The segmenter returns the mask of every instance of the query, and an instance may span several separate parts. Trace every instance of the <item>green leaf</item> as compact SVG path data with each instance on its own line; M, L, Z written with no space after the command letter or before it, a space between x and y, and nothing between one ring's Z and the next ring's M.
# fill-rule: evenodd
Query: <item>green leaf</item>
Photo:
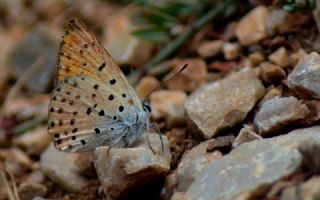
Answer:
M155 43L163 43L169 41L170 37L169 38L168 32L167 32L163 30L158 28L153 28L153 27L151 28L146 28L137 30L132 33L135 36L141 39L149 41Z

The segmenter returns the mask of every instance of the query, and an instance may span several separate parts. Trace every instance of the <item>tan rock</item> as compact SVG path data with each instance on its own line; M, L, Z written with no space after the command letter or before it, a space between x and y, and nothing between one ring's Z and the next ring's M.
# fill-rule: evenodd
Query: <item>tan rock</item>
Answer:
M151 76L145 76L139 81L136 87L136 91L141 100L144 100L147 95L149 95L152 90L156 88L160 85L160 82L155 78Z
M171 61L173 68L172 72L165 76L164 80L166 80L171 77L177 72L186 64L188 64L188 67L174 78L166 83L168 89L173 90L181 90L187 92L191 92L201 86L207 83L207 66L205 62L201 59L195 58L191 59L175 59Z
M239 44L237 43L232 43L226 42L228 43L224 43L223 47L223 51L225 59L228 60L234 60L239 56L241 48Z
M254 52L250 54L249 54L248 58L252 64L252 66L256 66L260 64L261 62L265 60L265 57L262 52L258 51Z
M263 98L260 102L261 105L264 101L265 101L269 99L273 98L277 96L281 97L283 93L283 90L280 88L270 88L267 92Z
M260 74L261 78L264 82L271 83L278 83L282 80L286 78L286 73L283 68L280 67L276 65L272 64L268 62L265 62L260 65L261 72L260 70Z
M35 197L44 197L46 194L48 190L46 186L41 184L35 183L21 183L18 188L19 196L21 199L22 200L29 200L34 198Z
M104 44L107 49L118 64L123 64L137 66L137 67L143 65L151 56L154 45L146 41L139 39L132 35L132 31L137 28L132 24L131 16L132 12L129 11L124 13L113 16L112 20L108 20L106 24L107 29L104 35Z
M150 98L152 106L152 118L156 119L167 118L180 119L184 118L184 113L180 111L181 108L183 108L184 103L187 97L187 96L184 92L180 91L163 90L159 90L151 94ZM172 110L173 109L180 110L177 113L173 113Z
M289 64L289 57L287 51L284 47L280 47L280 48L276 50L276 51L269 55L268 60L281 67L287 67Z
M189 96L185 104L188 124L190 131L197 135L206 139L210 139L223 129L232 127L237 124L243 121L247 115L248 112L254 107L256 103L265 93L265 88L255 74L253 69L249 68L245 68L219 81L205 85L197 90Z
M94 155L94 161L96 170L102 187L108 199L118 199L126 197L131 192L148 185L164 177L168 173L170 169L171 155L167 138L163 136L164 151L162 151L161 144L158 134L150 134L150 141L153 149L155 150L156 154L151 151L148 145L145 135L139 138L138 140L132 148L113 148L108 152L108 147L100 147L95 150Z
M38 169L33 171L29 174L28 175L26 179L26 182L37 183L45 183L43 182L47 179L46 178L42 172Z
M85 178L85 177L82 173L82 169L77 166L75 162L81 154L75 153L71 153L63 152L56 150L52 143L45 152L41 155L40 162L40 166L41 172L45 174L50 180L58 185L65 190L71 192L79 192L85 188L89 184L89 180Z
M258 42L264 39L268 36L266 25L266 20L268 13L268 9L264 6L260 6L255 8L245 15L238 24L237 28L236 29L236 35L242 45L250 45Z
M253 128L252 128L249 126L245 125L240 131L238 135L235 139L232 144L232 147L235 148L244 143L249 142L254 140L258 140L262 139L262 137L254 132Z
M223 43L224 43L223 40L216 40L212 41L203 41L199 46L197 50L197 53L203 58L213 57L220 53L222 51Z
M22 135L14 139L13 143L17 146L23 148L30 155L34 155L38 156L47 148L51 141L51 137L48 133L47 130L47 126L41 126L43 127L39 127L34 130L28 131Z
M183 105L169 104L168 108L168 112L166 120L166 124L168 128L185 124L184 106Z
M220 136L216 138L210 140L207 146L207 152L220 151L221 151L226 148L230 147L235 138L235 136L231 135L227 135L229 136Z

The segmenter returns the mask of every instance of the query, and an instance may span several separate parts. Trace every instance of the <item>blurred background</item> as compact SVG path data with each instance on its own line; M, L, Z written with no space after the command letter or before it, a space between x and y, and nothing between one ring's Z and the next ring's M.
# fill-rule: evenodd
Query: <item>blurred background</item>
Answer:
M77 162L88 178L89 187L85 190L80 190L73 185L64 184L60 187L40 169L40 158L51 142L51 137L47 132L47 118L50 96L56 71L59 47L67 22L74 18L81 20L89 26L120 66L142 99L153 89L173 75L187 62L190 66L172 81L166 83L162 91L150 97L153 108L152 119L169 139L172 155L171 170L176 168L184 151L198 144L200 140L187 133L184 103L191 93L205 84L222 79L228 75L246 66L254 68L255 72L266 88L281 88L281 92L287 92L287 77L302 56L309 52L320 50L320 40L318 36L320 22L315 1L257 0L240 1L230 0L221 1L217 0L149 0L123 1L89 0L0 0L0 176L0 199L16 199L16 195L23 199L31 199L35 196L49 198L74 199L98 199L98 180L93 167L91 155L81 156ZM159 194L163 181L150 190L152 199L161 199ZM250 115L245 121L252 126ZM51 155L46 160L55 160ZM241 128L237 127L235 133Z

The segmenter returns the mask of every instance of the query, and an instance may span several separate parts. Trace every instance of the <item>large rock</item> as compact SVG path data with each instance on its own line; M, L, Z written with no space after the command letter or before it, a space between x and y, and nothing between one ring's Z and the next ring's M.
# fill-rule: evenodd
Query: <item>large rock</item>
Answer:
M317 52L312 52L312 53L302 58L295 67L293 71L289 74L288 79L288 83L290 88L295 90L296 92L305 97L313 97L319 99L320 99L320 56Z
M243 121L247 115L259 99L264 95L265 91L264 87L251 68L245 68L240 71L231 75L228 77L220 81L208 84L200 88L191 95L187 100L185 104L185 107L189 125L195 133L200 133L200 135L207 139L211 138L217 134L220 130L231 127Z
M196 146L190 150L185 152L179 164L177 169L171 174L167 176L164 190L163 191L163 197L168 200L173 193L181 192L185 192L193 181L195 180L198 172L199 172L206 166L213 161L222 157L222 155L219 151L211 152L207 152L207 147L210 141L205 141Z
M261 195L266 194L266 190L275 182L289 176L301 167L303 163L308 166L309 162L305 162L303 154L300 151L299 147L310 142L314 144L320 145L320 126L309 128L296 130L286 135L262 140L258 140L240 145L229 154L219 159L213 161L200 171L193 182L185 193L176 195L172 198L190 200L196 199L209 200L230 200L243 195L250 199L255 195ZM312 158L318 157L318 152L314 150Z
M40 162L40 167L41 171L55 183L65 190L71 192L79 192L85 188L90 182L83 176L82 169L78 166L77 166L76 162L79 158L79 156L84 156L79 153L71 153L63 152L56 150L52 143L45 152L41 155Z
M26 70L30 70L30 67L36 65L36 66L33 70L33 74L30 78L26 83L26 87L30 90L36 92L45 92L49 87L51 83L52 78L56 70L56 66L58 55L58 49L56 41L53 38L48 32L48 26L43 24L37 26L20 42L17 45L13 50L11 54L11 62L13 75L17 77L21 76Z
M254 124L260 135L265 135L273 133L308 116L311 113L306 105L301 103L300 101L293 97L274 97L274 98L264 101L254 119Z
M133 148L113 148L108 152L108 147L100 147L95 150L94 155L94 161L96 170L102 187L106 195L107 199L119 199L125 197L131 192L138 190L163 178L168 173L170 169L171 156L168 139L164 135L163 137L164 151L162 151L160 139L157 134L150 134L150 141L153 149L155 150L156 154L153 153L149 147L145 135L139 138Z
M250 11L247 15L243 17L237 26L236 31L236 35L242 45L250 45L258 42L264 39L268 36L266 22L267 17L268 13L268 9L267 8L263 6L259 6Z

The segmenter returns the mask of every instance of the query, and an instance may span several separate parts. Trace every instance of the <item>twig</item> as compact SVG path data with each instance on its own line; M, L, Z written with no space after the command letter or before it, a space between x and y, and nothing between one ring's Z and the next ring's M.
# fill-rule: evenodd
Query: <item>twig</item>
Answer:
M12 186L15 197L16 200L20 200L20 198L17 190L16 183L15 179L13 175L9 170L5 170L6 172L9 176L11 180L12 184Z
M6 173L5 175L4 171L1 171L0 173L0 177L3 183L5 188L6 188L7 196L9 200L16 200L14 195L9 185L8 181L6 177Z
M152 58L141 70L133 72L128 79L132 82L130 83L136 84L139 78L143 75L150 72L150 71L154 65L155 65L167 58L180 48L185 42L195 34L203 27L212 20L219 15L222 14L226 7L230 5L233 1L231 0L226 0L218 4L210 10L197 21L184 33L177 37L174 41L170 43L163 49Z
M35 118L28 120L16 126L12 129L12 132L17 135L19 135L33 128L37 127L37 125L41 124L47 121L47 117L35 117Z

